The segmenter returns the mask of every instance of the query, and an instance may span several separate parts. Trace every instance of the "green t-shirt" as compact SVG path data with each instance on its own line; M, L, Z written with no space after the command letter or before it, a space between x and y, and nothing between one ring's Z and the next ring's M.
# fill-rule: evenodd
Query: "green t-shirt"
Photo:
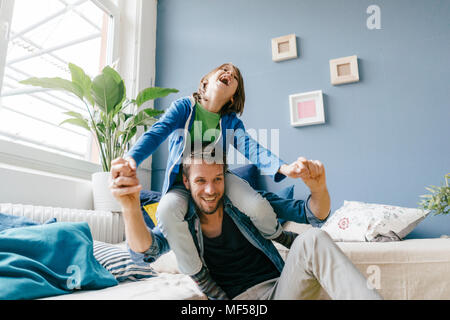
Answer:
M219 131L220 114L214 113L207 110L200 104L196 102L195 109L195 118L192 126L190 131L191 141L192 144L195 141L201 140L203 142L211 142L215 141L218 137Z
M195 141L201 141L200 145L204 142L213 142L219 137L220 133L220 128L219 124L220 120L220 114L214 113L207 110L200 104L197 102L195 106L195 116L193 124L190 131L191 143L192 151L194 146ZM176 182L182 182L182 174L181 169L176 178Z

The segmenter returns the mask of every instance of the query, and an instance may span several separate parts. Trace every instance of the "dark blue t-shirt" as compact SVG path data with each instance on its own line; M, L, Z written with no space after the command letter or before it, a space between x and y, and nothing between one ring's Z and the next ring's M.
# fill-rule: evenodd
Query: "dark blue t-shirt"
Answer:
M204 259L212 277L216 282L225 292L230 299L232 299L249 288L257 284L267 280L279 277L280 273L268 257L260 250L251 244L242 234L228 214L223 213L222 232L218 237L213 238L209 238L203 235L204 249Z

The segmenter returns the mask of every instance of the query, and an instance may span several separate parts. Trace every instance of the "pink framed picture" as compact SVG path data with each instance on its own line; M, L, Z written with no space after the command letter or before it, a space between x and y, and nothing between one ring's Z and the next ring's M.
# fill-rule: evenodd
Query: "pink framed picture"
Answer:
M325 123L324 109L323 104L323 94L321 90L317 90L319 91L315 91L298 94L290 95L289 97L290 109L291 125L296 127L301 126L311 125Z

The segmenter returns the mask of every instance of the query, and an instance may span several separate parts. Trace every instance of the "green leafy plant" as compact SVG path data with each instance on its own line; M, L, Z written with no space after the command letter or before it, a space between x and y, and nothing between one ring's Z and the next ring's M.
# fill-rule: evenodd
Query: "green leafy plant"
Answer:
M135 99L127 99L124 81L119 73L109 66L105 67L99 75L92 80L80 67L70 63L69 68L71 75L72 81L60 78L30 78L19 83L45 88L65 91L73 94L85 104L90 118L85 118L82 114L72 111L63 113L71 117L64 121L60 125L67 123L81 127L93 133L95 137L100 152L103 171L110 171L111 161L118 157L122 157L129 147L131 139L136 135L138 127L142 126L146 130L157 121L156 117L164 112L149 108L141 110L133 115L125 110L138 110L147 101L167 96L172 93L177 93L179 90L173 89L153 87L145 89L139 93Z
M429 191L432 194L423 195L421 196L422 200L419 204L422 209L427 210L434 212L434 215L443 214L450 214L450 189L448 180L450 179L450 172L444 176L445 180L445 184L439 187L435 186L426 187L425 189Z

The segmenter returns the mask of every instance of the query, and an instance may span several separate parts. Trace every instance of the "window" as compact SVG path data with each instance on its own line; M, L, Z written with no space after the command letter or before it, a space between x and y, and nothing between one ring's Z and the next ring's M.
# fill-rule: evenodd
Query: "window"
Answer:
M95 144L90 133L84 129L65 124L58 125L68 117L62 113L73 110L87 116L86 106L77 98L64 92L47 90L21 85L19 81L32 77L59 77L70 79L68 63L73 63L81 67L92 77L96 76L104 66L113 62L115 58L114 44L117 33L117 2L106 0L0 0L0 86L1 90L0 111L0 139L57 153L77 159L95 160Z

